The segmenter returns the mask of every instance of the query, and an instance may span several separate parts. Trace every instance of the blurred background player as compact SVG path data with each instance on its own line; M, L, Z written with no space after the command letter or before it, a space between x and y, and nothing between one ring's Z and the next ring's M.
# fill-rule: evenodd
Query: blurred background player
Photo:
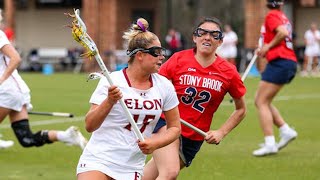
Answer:
M69 145L77 145L84 149L86 140L77 128L72 126L65 131L45 130L38 131L37 133L33 133L30 128L29 123L28 110L32 109L30 93L30 90L24 81L18 73L17 69L21 61L21 57L16 50L11 44L3 31L0 29L0 123L8 116L10 120L12 128L20 144L24 147L29 147L40 146L58 141L66 143Z
M184 43L184 38L180 32L176 31L176 29L172 28L170 28L167 35L166 34L165 40L169 51L169 56L173 55L176 52L183 50L185 47L184 48L185 41Z
M224 32L223 43L218 47L217 52L220 56L228 61L234 65L236 65L237 49L238 37L236 33L234 32L229 24L226 24L224 27Z
M265 142L262 147L252 152L254 156L263 156L277 153L279 149L281 149L287 145L291 141L297 137L297 132L288 126L288 125L284 120L277 108L272 103L273 99L279 92L283 88L284 84L290 83L295 76L297 68L297 59L293 50L292 37L292 27L288 19L282 11L283 4L283 0L267 0L267 7L270 9L265 18L264 27L265 27L264 42L261 48L256 51L260 57L266 57L268 63L262 74L261 80L256 91L255 103L258 113L261 127L263 131ZM280 129L280 139L279 143L276 143L273 131L273 123Z
M310 29L307 30L304 35L305 46L304 59L301 74L302 77L308 76L310 72L311 73L310 75L312 76L317 76L318 74L318 61L320 54L320 48L319 44L320 38L320 32L317 27L317 24L314 22L312 22L310 26Z

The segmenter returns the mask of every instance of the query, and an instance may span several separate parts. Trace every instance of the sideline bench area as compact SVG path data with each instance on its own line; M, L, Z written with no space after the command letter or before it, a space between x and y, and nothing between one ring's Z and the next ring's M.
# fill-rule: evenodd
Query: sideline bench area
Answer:
M79 56L86 51L82 48L53 48L43 47L41 48L37 48L31 49L26 57L26 61L27 67L23 70L30 71L42 71L44 68L49 67L53 69L53 71L73 71L74 73L78 73L82 70L82 66L84 59ZM109 71L119 70L127 66L127 61L128 63L129 58L126 53L126 50L117 49L112 51L108 50L104 52L99 52L106 64L107 63L110 68Z
M80 55L83 51L82 49L74 48L69 49L67 48L34 48L36 49L31 49L27 57L27 61L29 65L29 70L32 71L41 71L43 67L43 66L48 64L52 66L53 66L54 70L57 71L63 71L72 69L75 71L80 72L82 64L82 58L81 60Z
M45 64L49 63L51 64L60 63L61 60L67 60L68 58L68 49L66 48L40 48L38 49L39 63Z

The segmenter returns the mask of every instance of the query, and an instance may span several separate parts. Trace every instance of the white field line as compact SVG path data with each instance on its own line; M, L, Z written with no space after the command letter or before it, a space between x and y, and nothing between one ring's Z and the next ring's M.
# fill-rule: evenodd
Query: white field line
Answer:
M282 101L297 100L314 99L318 99L320 98L320 94L299 94L301 95L287 96L279 96L274 99L274 101ZM233 103L228 102L224 102L220 105L227 106L233 106ZM254 102L254 100L252 99L246 99L246 103L249 104L253 104Z
M85 116L80 116L82 117L68 118L55 119L43 120L39 121L31 122L31 126L36 126L54 124L65 123L69 122L73 122L84 121ZM276 97L274 101L282 101L297 100L314 99L318 99L320 98L320 94L299 94L301 95L289 96L282 96ZM10 124L1 124L0 127L0 129L6 129L11 128ZM233 106L233 103L228 102L230 101L226 101L221 104L223 106ZM253 104L254 100L250 99L245 101L248 103L246 104Z

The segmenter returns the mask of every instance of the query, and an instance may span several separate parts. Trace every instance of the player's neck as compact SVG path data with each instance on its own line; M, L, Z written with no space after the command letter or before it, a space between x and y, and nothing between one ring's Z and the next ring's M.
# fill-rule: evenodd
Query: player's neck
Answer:
M150 78L150 74L143 73L143 71L138 71L135 69L129 67L126 69L126 73L130 82L131 86L138 89L149 89L151 86Z
M209 66L216 60L216 56L215 53L213 53L207 56L205 55L201 55L200 53L196 53L198 54L195 54L195 58L200 65L205 68Z

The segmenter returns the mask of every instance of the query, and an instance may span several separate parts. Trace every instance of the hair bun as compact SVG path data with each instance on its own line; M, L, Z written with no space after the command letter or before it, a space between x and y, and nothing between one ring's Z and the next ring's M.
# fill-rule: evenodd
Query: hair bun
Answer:
M141 31L146 32L148 28L149 24L148 23L144 18L140 18L137 20L137 24Z

